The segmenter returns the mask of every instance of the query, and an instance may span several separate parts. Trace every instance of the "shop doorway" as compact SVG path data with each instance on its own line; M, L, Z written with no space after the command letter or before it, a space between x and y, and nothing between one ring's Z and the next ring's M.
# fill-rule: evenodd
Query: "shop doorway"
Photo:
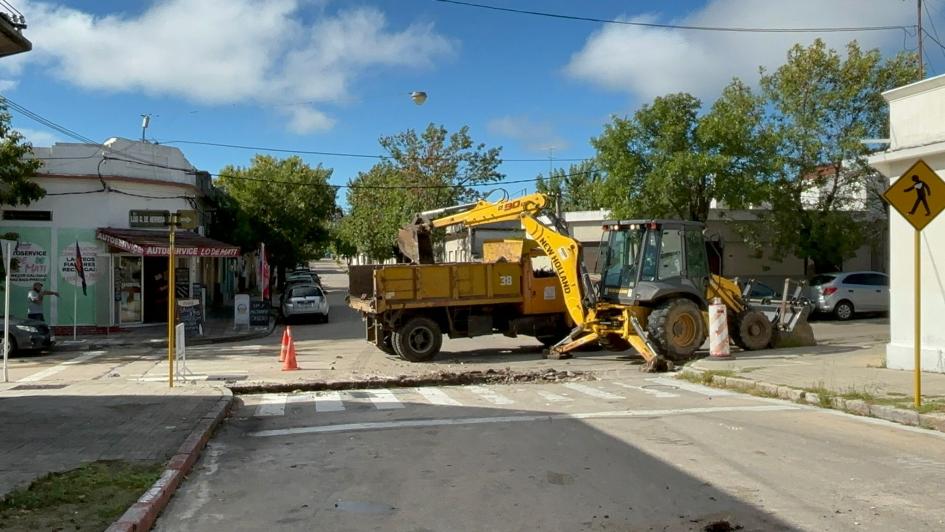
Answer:
M115 258L115 267L114 278L116 282L115 289L118 293L114 295L118 306L118 324L137 324L143 321L143 311L142 302L143 298L142 283L142 256L126 256L120 255Z
M168 289L168 257L144 257L144 282L143 315L145 323L158 323L167 321Z

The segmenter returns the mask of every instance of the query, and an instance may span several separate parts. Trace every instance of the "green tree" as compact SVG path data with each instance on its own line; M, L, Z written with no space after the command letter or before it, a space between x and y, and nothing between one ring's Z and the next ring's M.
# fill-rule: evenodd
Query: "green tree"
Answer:
M335 209L335 187L327 183L333 171L320 166L312 167L296 156L280 159L265 155L256 155L248 167L228 166L221 170L217 185L232 199L235 205L224 199L222 223L232 223L237 239L257 237L266 243L273 264L285 268L314 257L318 249L323 249L329 239L328 228Z
M0 204L9 206L26 205L45 196L45 190L31 179L43 164L40 160L32 158L33 153L31 144L24 141L24 137L11 126L11 117L1 96L0 99Z
M600 209L605 201L603 197L602 187L604 180L603 174L597 167L594 160L586 160L572 165L566 170L562 168L552 170L549 177L539 175L536 184L536 190L556 198L560 198L560 207L562 211L575 211Z
M884 209L876 193L877 174L865 162L870 149L861 142L864 138L886 137L888 116L881 92L914 81L919 77L915 53L901 53L885 60L878 50L863 51L855 40L847 45L845 55L829 48L819 39L807 47L796 45L787 53L787 62L772 73L762 71L761 88L770 119L777 132L776 171L769 182L768 199L771 209L764 226L772 228L770 240L777 251L813 261L816 272L835 270L870 238L876 238L883 224L871 223L869 213Z
M397 230L418 212L469 202L480 197L480 193L472 186L496 182L504 176L497 169L500 163L500 148L486 148L484 144L475 144L465 126L450 135L443 126L430 124L422 133L410 130L378 140L389 156L349 181L348 201L349 211L341 223L341 233L346 241L355 245L359 252L365 253L375 261L393 257Z
M765 123L760 99L742 82L734 80L706 113L700 116L702 101L688 94L680 93L659 97L627 118L613 117L600 136L591 141L597 153L597 163L607 176L602 186L607 205L617 217L656 217L706 221L713 199L731 208L743 208L762 198L759 176L767 171L766 160L756 155L774 143L770 129Z

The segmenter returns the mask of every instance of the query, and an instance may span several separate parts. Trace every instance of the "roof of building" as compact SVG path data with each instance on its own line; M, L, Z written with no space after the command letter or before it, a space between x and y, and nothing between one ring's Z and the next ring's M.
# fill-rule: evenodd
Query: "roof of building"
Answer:
M104 144L64 143L56 143L50 147L33 147L33 157L42 160L43 165L36 175L67 176L116 176L196 186L196 169L186 158L178 148L140 141L135 141L117 137L109 139Z

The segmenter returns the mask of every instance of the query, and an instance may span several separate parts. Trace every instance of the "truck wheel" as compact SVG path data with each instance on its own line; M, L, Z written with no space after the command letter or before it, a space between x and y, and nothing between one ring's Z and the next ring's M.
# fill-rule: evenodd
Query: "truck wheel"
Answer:
M383 339L379 347L384 353L393 356L398 356L393 346L392 339L393 334L389 331L383 331Z
M649 338L666 358L675 361L682 361L691 358L695 351L701 347L706 338L706 325L699 307L691 300L683 298L677 298L664 302L649 314L648 325Z
M442 343L442 333L440 327L433 320L423 317L416 317L410 320L399 329L393 333L392 341L393 347L397 354L405 360L413 362L422 362L432 359L440 350Z
M769 346L772 340L773 334L773 328L772 324L762 312L755 310L745 310L736 315L730 335L736 345L745 350L756 350L763 349Z

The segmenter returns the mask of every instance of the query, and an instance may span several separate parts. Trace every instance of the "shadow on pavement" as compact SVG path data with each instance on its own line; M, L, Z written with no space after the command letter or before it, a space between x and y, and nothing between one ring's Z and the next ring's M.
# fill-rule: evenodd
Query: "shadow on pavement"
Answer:
M88 391L88 395L70 394L70 385L20 384L0 395L0 417L4 426L0 440L0 496L15 488L27 485L34 479L47 473L68 470L92 461L117 459L162 462L170 458L198 423L221 398L221 393L215 389L194 390L186 394L149 394L142 389L142 394L114 395L103 389ZM10 396L14 393L31 394Z
M231 417L210 447L219 450L208 470L200 464L157 524L156 530L202 530L235 525L247 530L273 528L335 530L555 530L783 531L797 529L760 507L715 486L726 481L711 482L694 476L666 460L667 454L681 461L711 461L687 430L665 429L663 419L599 419L594 421L554 418L501 422L468 420L555 416L553 412L408 404L393 414L355 415L330 421L300 417L313 408L311 403L292 403L283 417L258 418L243 410ZM332 432L255 437L257 431L297 427L311 421ZM632 423L635 434L648 434L646 449L611 435ZM412 427L356 430L345 422L369 427L372 422L395 422L399 419L419 424ZM660 448L662 457L651 452Z

